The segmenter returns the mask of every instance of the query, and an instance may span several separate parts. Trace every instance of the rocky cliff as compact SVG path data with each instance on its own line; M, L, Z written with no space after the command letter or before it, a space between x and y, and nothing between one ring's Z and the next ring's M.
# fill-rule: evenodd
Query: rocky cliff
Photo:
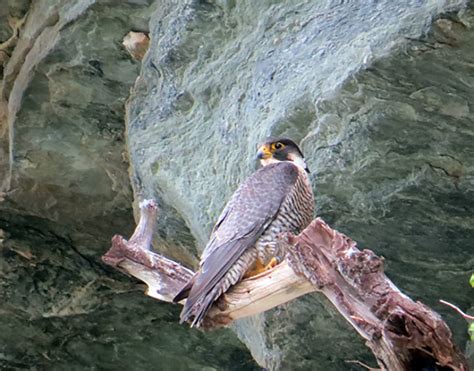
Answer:
M0 367L6 369L150 369L253 369L257 367L236 333L260 365L270 369L359 369L345 362L352 359L373 362L361 341L319 295L308 296L262 315L236 323L233 330L205 334L177 325L179 308L145 299L136 283L105 268L99 260L114 233L129 234L134 225L132 206L143 197L155 197L161 206L155 249L193 267L218 213L238 184L255 169L255 146L264 136L284 134L300 141L312 173L318 215L343 232L386 258L387 273L404 292L438 310L451 326L462 349L467 341L465 322L437 302L441 297L467 309L474 307L467 280L473 265L474 153L473 105L474 11L471 4L452 0L354 2L314 1L109 1L23 0L0 6L0 60L3 64L0 103L0 211L1 244ZM150 38L150 47L142 62L132 59L121 43L128 31L145 32Z

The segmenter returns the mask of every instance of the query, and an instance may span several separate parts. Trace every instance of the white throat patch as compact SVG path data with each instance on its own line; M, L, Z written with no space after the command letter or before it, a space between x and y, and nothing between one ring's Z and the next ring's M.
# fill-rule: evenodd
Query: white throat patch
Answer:
M274 159L276 158L270 157L266 159L261 159L260 162L262 165L262 166L266 166L270 164L275 163L281 162L281 161Z
M288 158L288 162L292 162L299 167L306 171L307 171L307 166L305 160L301 157L293 154L289 154ZM273 163L283 162L271 157L270 157L266 159L261 159L260 162L262 166L266 166Z
M291 161L297 165L299 167L306 171L308 170L305 160L300 156L298 156L292 153L290 153L288 157L290 161Z

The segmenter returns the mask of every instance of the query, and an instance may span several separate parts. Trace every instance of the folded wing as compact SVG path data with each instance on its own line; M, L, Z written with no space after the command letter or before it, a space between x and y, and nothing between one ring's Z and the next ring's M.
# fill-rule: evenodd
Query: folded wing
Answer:
M199 325L212 304L227 287L223 287L226 275L233 269L241 270L234 273L241 277L249 267L237 266L237 262L248 249L254 247L257 241L278 214L280 207L296 182L298 175L298 169L291 162L279 162L261 168L245 181L234 194L222 212L214 228L209 241L201 257L200 269L193 278L180 292L175 298L176 302L188 296L181 314L181 322L187 321L194 316L192 325Z

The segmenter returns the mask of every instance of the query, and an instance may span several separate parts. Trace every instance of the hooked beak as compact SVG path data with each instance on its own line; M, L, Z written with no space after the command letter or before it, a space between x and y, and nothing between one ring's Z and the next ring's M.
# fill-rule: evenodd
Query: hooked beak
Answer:
M257 154L257 158L260 160L262 160L270 158L273 155L267 146L261 146L258 151Z

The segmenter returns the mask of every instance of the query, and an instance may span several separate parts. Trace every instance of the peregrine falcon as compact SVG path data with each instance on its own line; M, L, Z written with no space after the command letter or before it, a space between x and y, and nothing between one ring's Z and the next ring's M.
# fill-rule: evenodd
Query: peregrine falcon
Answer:
M177 302L187 297L180 316L181 323L192 319L191 327L199 327L213 303L232 286L247 276L255 275L274 266L285 257L285 251L279 251L277 240L278 235L285 232L298 233L312 221L314 205L312 188L308 176L309 172L302 151L291 139L268 139L259 148L257 156L263 166L241 184L223 210L216 223L206 247L201 257L200 268L193 277L180 291L173 300Z

